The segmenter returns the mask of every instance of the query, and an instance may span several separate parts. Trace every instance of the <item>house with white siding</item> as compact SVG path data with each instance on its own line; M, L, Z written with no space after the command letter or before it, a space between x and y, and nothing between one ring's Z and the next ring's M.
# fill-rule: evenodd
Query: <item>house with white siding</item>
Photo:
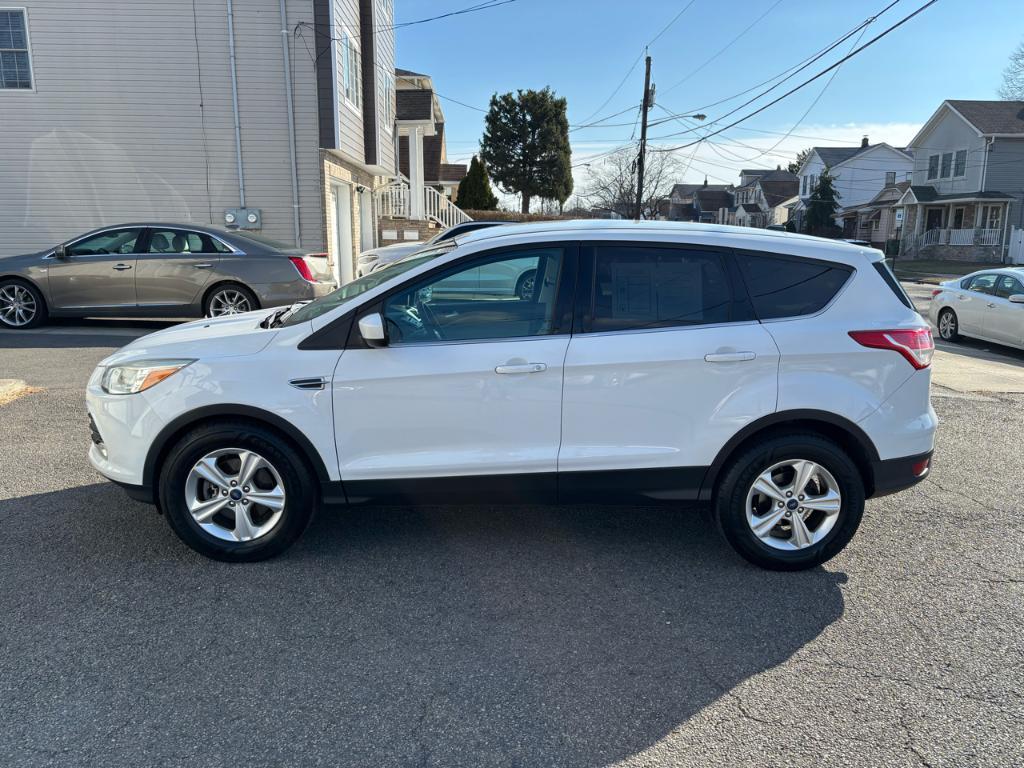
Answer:
M287 244L329 253L331 271L340 282L351 278L357 252L378 242L378 192L398 178L393 0L90 0L21 0L16 8L0 7L0 194L0 254L24 253L47 247L93 228L128 221L153 220L245 227Z
M915 161L909 151L896 148L884 142L871 145L866 135L859 146L847 147L813 147L798 169L800 202L795 210L798 224L802 224L803 213L814 195L821 174L827 168L832 179L840 208L836 217L836 225L841 224L843 209L858 207L872 200L885 186L909 179Z
M992 101L948 100L943 102L910 143L915 158L911 185L896 202L896 211L901 220L900 255L930 259L955 258L977 261L1003 261L1012 227L1024 228L1024 101Z

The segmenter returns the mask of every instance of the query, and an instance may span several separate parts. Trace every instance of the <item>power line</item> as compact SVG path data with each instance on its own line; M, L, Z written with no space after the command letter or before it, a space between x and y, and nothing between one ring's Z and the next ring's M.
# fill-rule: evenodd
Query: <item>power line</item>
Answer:
M839 60L797 86L745 116L727 126L716 130L705 138L719 134L741 123L762 112L818 79L883 38L937 2L939 0L929 0L929 1L866 43L857 48ZM693 143L689 143L670 148L662 148L651 150L662 152L673 151L691 146Z

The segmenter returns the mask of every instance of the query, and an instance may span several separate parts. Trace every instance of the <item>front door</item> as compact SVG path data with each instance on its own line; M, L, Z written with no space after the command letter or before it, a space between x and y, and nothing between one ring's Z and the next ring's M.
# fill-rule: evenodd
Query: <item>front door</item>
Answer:
M492 491L494 495L553 498L561 422L562 367L569 340L567 310L574 285L575 247L556 245L494 251L435 272L393 294L367 311L383 313L388 331L388 347L348 347L341 356L333 378L334 415L341 477L350 501L357 502L367 497L451 501L464 491ZM480 269L506 274L506 284L465 292L463 275L478 274ZM524 264L535 272L535 288L529 298L517 295L515 289Z
M776 407L779 353L770 335L753 317L739 285L733 285L724 255L695 246L620 244L584 248L581 258L580 286L589 285L578 313L583 332L573 336L566 356L561 448L559 454L559 494L565 501L627 501L634 497L669 501L696 497L706 468L726 441L749 422L771 413Z
M997 279L995 295L990 297L984 317L984 335L995 341L1019 346L1024 340L1024 304L1013 303L1008 300L1011 295L1024 295L1024 285L1014 277L1004 274Z
M137 255L136 250L141 241L142 228L123 228L104 231L65 245L65 259L54 258L49 261L48 282L55 308L61 310L93 309L110 310L135 307L136 302L134 269Z
M207 234L181 229L154 229L149 230L148 241L136 262L136 288L137 302L140 307L168 307L187 306L197 301L200 293L227 247L217 242Z
M943 224L943 209L939 208L929 208L926 213L926 231L937 229L941 229Z

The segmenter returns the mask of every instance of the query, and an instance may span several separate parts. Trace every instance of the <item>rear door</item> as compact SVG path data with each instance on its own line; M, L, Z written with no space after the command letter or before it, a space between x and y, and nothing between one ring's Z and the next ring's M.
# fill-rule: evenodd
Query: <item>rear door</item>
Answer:
M135 275L137 301L140 307L164 307L187 306L197 301L201 291L220 261L222 253L230 250L226 245L208 234L186 229L151 228L144 252L137 257Z
M756 320L728 253L695 246L626 242L594 243L582 249L576 323L565 361L561 448L558 457L560 497L566 500L695 499L706 469L729 438L746 424L775 410L779 354L771 337Z
M99 310L134 309L136 302L134 271L137 257L137 250L142 241L143 227L133 227L106 230L65 245L65 259L51 258L48 269L48 284L55 309L64 310L95 309Z
M995 292L995 286L997 275L992 273L985 273L973 277L966 290L962 290L955 301L951 303L956 312L959 323L960 331L969 335L987 335L984 329L986 315Z
M1019 346L1024 340L1024 305L1009 302L1009 296L1024 294L1024 287L1018 279L1010 275L1000 275L996 283L995 295L990 297L985 318L984 335L996 341Z

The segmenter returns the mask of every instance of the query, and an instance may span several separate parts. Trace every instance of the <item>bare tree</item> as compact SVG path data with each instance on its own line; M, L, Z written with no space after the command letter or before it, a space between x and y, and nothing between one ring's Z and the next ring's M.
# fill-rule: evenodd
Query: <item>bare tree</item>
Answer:
M1009 61L1003 73L1003 83L997 92L1001 99L1008 100L1024 100L1024 41L1010 55Z
M592 207L612 211L626 218L634 218L636 203L636 170L637 150L633 148L624 148L591 165L590 174L585 190L580 196ZM673 154L665 152L648 152L644 177L644 186L641 197L643 218L654 218L660 201L668 197L674 184L681 182L681 165Z

